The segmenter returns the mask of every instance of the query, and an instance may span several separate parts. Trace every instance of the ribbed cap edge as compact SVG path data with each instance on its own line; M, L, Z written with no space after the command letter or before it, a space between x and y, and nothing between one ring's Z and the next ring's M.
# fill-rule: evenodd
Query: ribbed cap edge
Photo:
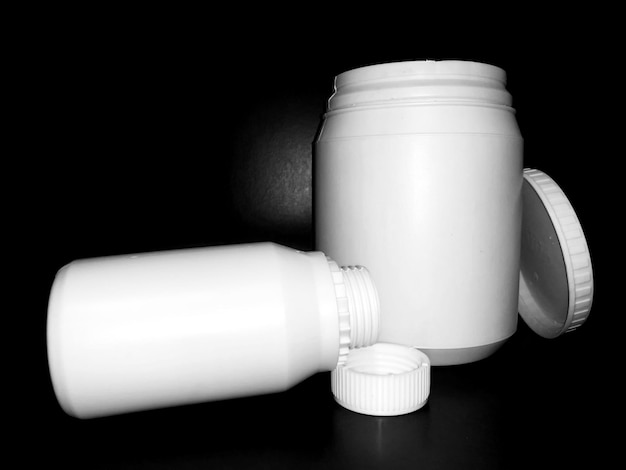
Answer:
M386 343L379 343L372 346L351 350L345 364L337 367L331 374L331 388L336 401L345 408L359 413L378 416L390 416L406 414L420 409L427 401L430 391L430 362L427 356L416 348Z

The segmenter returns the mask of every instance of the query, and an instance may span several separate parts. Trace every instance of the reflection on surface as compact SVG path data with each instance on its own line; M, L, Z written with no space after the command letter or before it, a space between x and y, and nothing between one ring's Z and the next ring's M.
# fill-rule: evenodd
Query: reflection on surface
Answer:
M332 454L341 455L349 467L358 467L410 466L434 468L441 464L465 466L497 467L502 459L499 453L502 433L500 415L501 407L495 390L490 390L475 380L480 378L458 367L433 368L432 387L429 401L426 406L414 413L393 417L372 417L351 412L337 405L333 411L333 424ZM475 370L471 366L463 366Z
M285 393L82 421L67 417L53 404L29 432L29 442L46 454L47 462L63 462L63 468L116 468L120 465L136 468L332 468L436 469L457 468L529 468L536 462L559 463L601 458L604 454L596 451L605 441L606 430L597 423L610 414L598 411L606 407L603 389L592 382L581 380L580 371L587 370L592 359L571 360L577 350L577 342L543 340L522 325L519 332L497 353L485 360L460 366L433 367L429 402L421 409L408 415L393 417L373 417L352 412L335 403L331 394L329 373L319 373ZM585 436L585 444L566 454L562 451L572 445L572 436ZM579 402L582 395L588 400L583 407Z

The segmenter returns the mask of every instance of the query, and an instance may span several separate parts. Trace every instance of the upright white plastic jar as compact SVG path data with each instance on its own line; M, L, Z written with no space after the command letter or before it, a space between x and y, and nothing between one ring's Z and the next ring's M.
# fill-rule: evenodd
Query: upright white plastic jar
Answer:
M462 61L413 61L368 66L338 74L315 148L315 214L317 247L341 264L364 263L372 274L381 300L381 325L379 341L415 346L428 354L433 365L466 363L487 357L516 331L518 301L523 143L514 115L511 96L505 88L506 74L502 69L486 64Z

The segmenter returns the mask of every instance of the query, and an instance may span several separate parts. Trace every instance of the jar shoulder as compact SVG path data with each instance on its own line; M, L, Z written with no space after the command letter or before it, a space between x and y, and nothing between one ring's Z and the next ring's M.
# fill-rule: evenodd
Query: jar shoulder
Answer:
M491 106L435 104L427 106L392 106L348 109L331 112L325 115L323 126L318 136L317 142L345 138L381 135L461 133L496 134L517 137L521 137L513 109L505 106Z

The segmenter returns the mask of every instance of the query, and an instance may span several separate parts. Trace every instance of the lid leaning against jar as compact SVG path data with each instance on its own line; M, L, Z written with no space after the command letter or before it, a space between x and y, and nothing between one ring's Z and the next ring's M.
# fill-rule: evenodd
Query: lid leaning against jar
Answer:
M533 169L525 169L522 193L523 205L522 238L521 248L519 301L518 310L525 322L538 334L547 338L553 338L577 328L584 323L590 311L593 298L593 274L590 254L582 228L571 204L559 186L546 173Z

